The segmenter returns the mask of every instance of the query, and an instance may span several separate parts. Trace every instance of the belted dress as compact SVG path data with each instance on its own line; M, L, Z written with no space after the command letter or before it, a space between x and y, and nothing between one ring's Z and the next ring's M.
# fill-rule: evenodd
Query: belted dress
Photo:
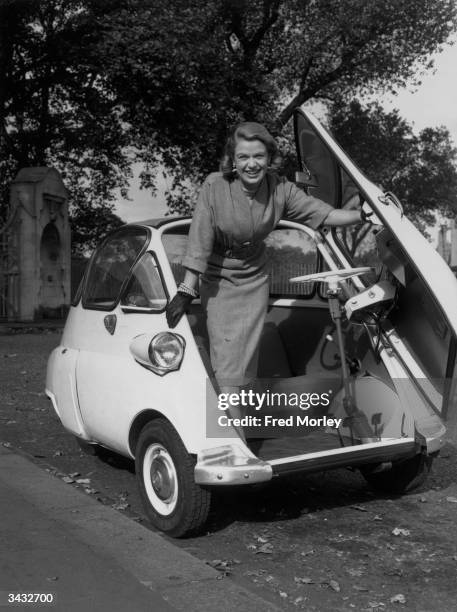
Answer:
M200 292L202 304L206 312L211 364L219 386L238 386L246 384L257 376L258 349L267 311L269 290L265 239L282 219L292 220L315 229L319 227L332 209L330 205L307 194L292 183L273 174L267 173L252 199L248 198L239 179L227 180L220 172L209 175L202 186L190 228L187 249L183 264L187 268L200 273Z

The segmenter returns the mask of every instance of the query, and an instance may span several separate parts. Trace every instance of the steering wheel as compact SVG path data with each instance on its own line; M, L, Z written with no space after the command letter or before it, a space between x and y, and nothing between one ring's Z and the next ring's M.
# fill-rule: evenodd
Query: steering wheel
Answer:
M330 289L336 289L339 282L355 276L358 276L372 271L372 267L359 267L357 268L346 268L337 270L333 270L315 273L297 277L290 278L289 282L297 283L302 282L324 282L328 284Z

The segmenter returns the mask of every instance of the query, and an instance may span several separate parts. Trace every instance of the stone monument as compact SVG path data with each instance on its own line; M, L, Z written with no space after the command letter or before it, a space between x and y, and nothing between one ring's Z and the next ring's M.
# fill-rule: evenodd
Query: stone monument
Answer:
M10 194L10 209L8 235L8 275L9 280L8 311L7 320L25 321L34 321L51 318L60 318L64 316L70 304L71 239L68 215L68 192L58 172L54 168L40 167L21 169L11 185Z

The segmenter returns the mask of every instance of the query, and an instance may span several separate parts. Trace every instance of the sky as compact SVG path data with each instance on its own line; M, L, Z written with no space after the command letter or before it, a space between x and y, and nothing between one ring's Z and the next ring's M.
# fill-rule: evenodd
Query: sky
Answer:
M385 96L379 99L388 111L398 107L402 116L418 131L426 127L445 126L449 131L457 147L457 42L453 45L447 45L440 54L435 55L435 68L423 76L421 85L413 91L411 87L405 89L395 96ZM132 201L119 200L116 209L117 214L125 221L134 221L163 216L167 209L164 203L163 192L167 187L164 179L159 187L158 195L154 198L145 191L138 189L139 180L136 175L131 184L130 195Z

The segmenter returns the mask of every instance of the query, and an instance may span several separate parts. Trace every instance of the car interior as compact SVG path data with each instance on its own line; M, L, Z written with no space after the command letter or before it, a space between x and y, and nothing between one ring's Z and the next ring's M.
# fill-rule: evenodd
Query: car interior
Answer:
M275 392L299 392L319 387L324 379L335 395L343 389L341 360L335 332L335 325L330 315L324 288L317 283L312 287L303 285L289 294L279 294L273 283L268 311L259 350L258 379ZM343 321L343 331L346 359L351 375L370 377L370 381L386 386L393 390L394 386L384 364L379 356L379 348L372 338L379 336L379 329L389 330L392 320L404 327L404 335L416 334L418 324L425 331L425 337L421 345L424 358L442 364L445 350L441 342L435 346L430 335L443 332L437 319L427 325L438 329L427 329L419 312L415 319L406 316L402 322L396 308L399 302L418 302L414 295L414 283L403 287L401 275L413 273L397 260L393 266L392 249L385 248L386 238L377 236L377 251L381 256L378 278L389 278L389 282L396 288L391 299L365 313ZM324 426L302 428L302 434L274 436L267 432L262 438L262 431L257 428L246 428L245 433L250 449L263 460L340 448L402 435L403 414L394 415L395 409L390 408L381 413L371 410L365 412L374 435L368 440L361 440L348 425L337 430ZM209 357L210 352L204 312L199 302L195 300L190 309L188 319L209 378L214 378ZM328 408L319 407L306 412L311 417L347 416L338 407L337 416L331 403ZM361 289L350 281L345 281L340 300L342 306L349 297L357 294ZM172 255L172 266L178 283L182 274L179 262L180 256ZM429 354L425 347L430 345L435 356ZM294 275L289 266L286 271L289 278ZM424 296L426 310L432 308ZM366 284L370 287L373 277Z

